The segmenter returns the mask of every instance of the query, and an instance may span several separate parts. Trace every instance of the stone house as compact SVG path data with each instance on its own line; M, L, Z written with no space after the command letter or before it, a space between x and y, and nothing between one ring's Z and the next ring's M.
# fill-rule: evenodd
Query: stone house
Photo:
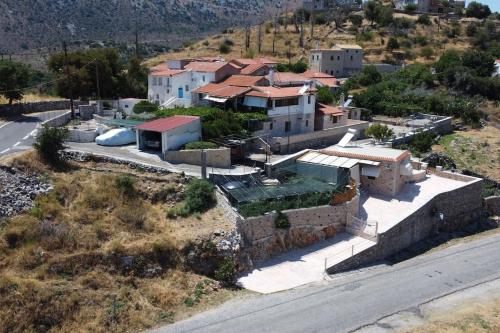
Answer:
M335 45L329 49L311 49L309 58L310 70L327 74L337 77L349 77L358 73L363 69L363 49L358 45Z

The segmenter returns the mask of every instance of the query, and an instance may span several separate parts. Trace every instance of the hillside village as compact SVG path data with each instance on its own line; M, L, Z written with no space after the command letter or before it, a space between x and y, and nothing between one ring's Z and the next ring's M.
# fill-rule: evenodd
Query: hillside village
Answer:
M100 48L53 54L47 64L52 80L44 82L30 67L7 60L0 60L0 93L6 100L0 107L0 318L0 332L140 331L168 324L166 330L192 326L186 318L234 299L243 300L329 283L351 271L418 251L427 244L443 244L454 238L496 235L500 205L499 143L500 53L500 17L486 6L460 1L404 0L387 1L305 0L298 9L285 7L257 26L236 27L150 59L141 59L137 40L135 56L123 62L115 49ZM44 101L25 102L42 94Z

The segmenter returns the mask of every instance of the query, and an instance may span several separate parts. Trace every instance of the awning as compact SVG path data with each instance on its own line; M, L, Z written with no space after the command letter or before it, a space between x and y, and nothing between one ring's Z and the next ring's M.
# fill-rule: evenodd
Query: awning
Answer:
M225 103L228 99L223 98L219 98L213 97L207 95L207 96L203 98L206 100L208 100L219 103Z
M300 162L330 166L335 167L346 168L348 169L359 163L359 159L354 159L329 155L312 151L311 151L298 158L297 161Z
M380 167L366 165L362 167L361 175L362 174L363 176L374 177L378 177L380 174Z

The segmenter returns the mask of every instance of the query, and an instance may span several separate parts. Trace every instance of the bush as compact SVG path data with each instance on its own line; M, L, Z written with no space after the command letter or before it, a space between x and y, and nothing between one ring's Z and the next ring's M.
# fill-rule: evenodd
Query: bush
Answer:
M118 175L115 179L115 185L121 194L127 196L131 197L131 196L135 195L135 180L132 176L128 175Z
M214 186L206 180L199 180L197 179L192 181L187 187L185 195L185 206L187 210L191 213L200 213L204 212L213 206L216 202L216 198L214 192Z
M290 227L290 223L287 216L281 212L278 212L276 218L274 222L275 223L275 227L279 229L287 229Z
M373 137L375 140L380 141L386 141L390 139L393 135L394 133L387 125L383 124L372 124L367 130L366 128L365 134L370 137Z
M323 25L327 23L328 22L326 17L324 13L319 13L321 14L317 14L315 17L314 23L318 25Z
M236 271L236 265L233 258L227 258L220 262L216 270L214 275L215 279L221 282L226 285L232 285L235 283Z
M136 114L149 113L154 113L158 111L159 109L158 105L155 104L148 101L140 101L139 103L135 104L133 108L133 112Z
M420 15L416 22L417 24L426 25L430 25L432 24L430 19L429 15L425 14L421 15Z
M363 16L356 14L350 14L348 18L350 22L354 25L352 26L358 27L362 25L363 21Z
M231 48L228 44L224 43L221 43L219 47L219 52L222 54L227 54L231 52Z
M431 149L433 144L436 137L437 136L433 133L432 133L428 131L426 132L420 132L415 135L410 144L411 150L417 154L415 155L418 155L429 152Z
M417 9L417 5L415 4L409 3L411 4L407 4L404 9L405 9L405 11L411 12L415 12Z
M54 166L59 166L62 161L60 152L66 148L65 143L68 136L68 132L67 128L51 127L45 124L37 136L33 145L41 159L46 162Z
M431 59L433 57L434 53L433 48L429 46L428 46L421 48L421 56L425 57L427 59Z
M391 50L398 49L399 47L399 43L396 37L390 37L387 43L387 49Z
M185 145L184 149L189 150L209 149L213 149L218 148L218 145L212 142L200 141L196 141L198 142L192 142Z

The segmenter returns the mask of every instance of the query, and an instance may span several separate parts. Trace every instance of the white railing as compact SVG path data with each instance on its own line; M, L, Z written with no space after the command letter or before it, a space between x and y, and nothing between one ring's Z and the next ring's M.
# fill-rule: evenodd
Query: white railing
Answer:
M347 219L346 232L350 233L354 235L359 236L371 241L378 242L378 222L376 221L363 220L352 215L349 215Z
M330 257L325 257L324 262L324 271L326 275L329 267L333 266L342 262L365 250L373 245L375 245L373 241L369 240L365 240L356 244L352 244L349 248L344 249L335 255Z

